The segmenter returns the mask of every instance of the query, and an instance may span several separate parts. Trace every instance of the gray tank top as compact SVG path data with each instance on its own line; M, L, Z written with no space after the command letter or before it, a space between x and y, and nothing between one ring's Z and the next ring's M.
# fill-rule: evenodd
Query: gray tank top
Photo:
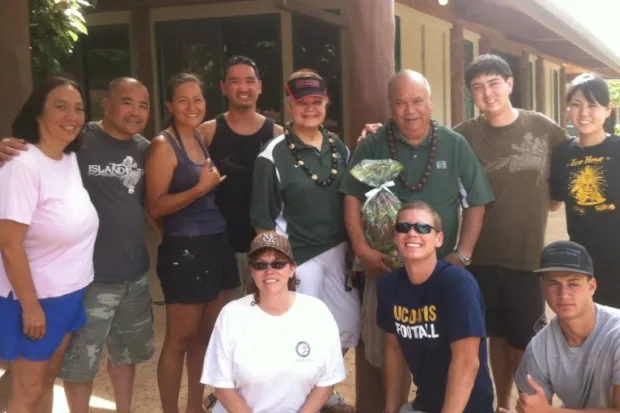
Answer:
M225 220L215 202L215 189L207 194L199 198L184 208L172 214L163 217L164 234L174 236L191 236L217 234L226 231ZM177 165L173 173L168 192L172 194L183 192L192 188L198 183L203 166L195 163L188 156L182 141L164 130L161 134L167 138L175 152L177 159ZM211 158L200 134L196 131L194 136L203 150L207 158Z

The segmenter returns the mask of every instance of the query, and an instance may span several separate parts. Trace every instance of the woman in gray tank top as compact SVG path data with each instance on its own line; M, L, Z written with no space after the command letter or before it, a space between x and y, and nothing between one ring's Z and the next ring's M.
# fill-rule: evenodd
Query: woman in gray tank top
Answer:
M163 413L178 413L178 399L184 361L187 354L188 388L188 412L202 411L203 387L200 382L205 351L216 318L228 298L228 291L240 286L235 256L228 239L225 220L215 203L215 192L223 178L211 160L202 138L196 128L205 118L206 108L201 81L192 74L180 74L170 79L167 92L167 103L171 125L154 138L146 168L147 208L152 218L161 218L163 223L163 239L158 251L157 270L166 304L166 335L158 367L158 381Z

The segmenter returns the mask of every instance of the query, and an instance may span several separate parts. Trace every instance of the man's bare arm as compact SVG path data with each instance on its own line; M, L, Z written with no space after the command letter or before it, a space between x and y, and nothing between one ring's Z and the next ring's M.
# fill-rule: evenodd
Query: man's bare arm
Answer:
M203 138L206 147L209 147L213 140L215 134L216 128L216 120L212 119L203 123L197 127L197 130Z
M486 205L473 205L463 210L462 219L461 230L457 247L457 250L466 256L471 257L475 246L478 240L482 228Z
M562 207L563 203L562 201L551 200L549 206L549 211L553 212L557 211Z

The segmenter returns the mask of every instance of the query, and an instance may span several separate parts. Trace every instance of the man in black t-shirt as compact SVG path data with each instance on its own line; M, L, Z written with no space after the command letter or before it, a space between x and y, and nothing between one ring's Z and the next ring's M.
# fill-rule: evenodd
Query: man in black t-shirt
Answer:
M236 254L241 283L240 288L233 293L234 299L243 296L246 291L246 285L252 282L247 269L247 254L251 242L255 235L255 231L249 221L249 213L254 162L265 143L275 137L283 133L283 128L257 111L257 104L262 91L262 84L259 70L255 62L245 56L233 56L229 60L224 71L224 77L220 84L222 92L228 101L228 111L200 125L197 129L203 137L213 160L222 175L226 175L227 179L220 185L216 194L216 202L227 223L227 232Z
M399 411L398 401L404 361L410 369L417 389L416 398L412 404L413 411L421 413L436 413L443 411L473 413L493 413L493 390L488 368L483 300L476 281L466 269L437 259L436 249L442 245L443 237L441 218L427 203L415 201L402 207L399 213L395 230L395 241L404 263L404 268L392 272L379 280L377 291L378 302L377 323L386 332L385 371L386 405L383 413L395 413Z

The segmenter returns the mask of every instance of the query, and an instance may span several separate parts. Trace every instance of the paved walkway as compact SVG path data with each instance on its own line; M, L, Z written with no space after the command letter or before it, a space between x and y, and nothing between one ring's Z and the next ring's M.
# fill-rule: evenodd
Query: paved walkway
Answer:
M156 373L159 351L162 347L165 330L165 315L163 306L157 304L154 308L156 339L156 346L157 352L151 361L138 367L135 390L134 413L149 413L161 411L157 386L157 378ZM91 413L108 413L115 410L112 388L108 377L103 368L96 379L91 404ZM563 211L558 211L550 216L547 231L546 241L550 242L555 240L567 238ZM345 359L349 377L342 383L336 387L344 396L347 402L352 404L354 400L354 354L351 350L347 355ZM55 389L55 396L54 413L69 413L60 381ZM155 264L153 259L150 272L151 286L154 302L160 301L162 297L158 282L154 272ZM185 381L184 381L180 399L181 411L185 411ZM152 241L150 247L151 256L155 257L156 247ZM548 311L550 317L552 313Z

